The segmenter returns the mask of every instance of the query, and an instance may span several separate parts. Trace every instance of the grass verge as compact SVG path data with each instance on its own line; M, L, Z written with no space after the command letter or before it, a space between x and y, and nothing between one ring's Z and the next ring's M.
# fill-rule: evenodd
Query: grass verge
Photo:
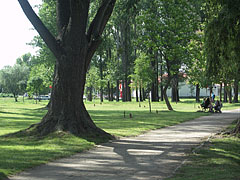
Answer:
M189 155L189 159L185 165L180 168L176 173L174 177L167 179L170 180L227 180L240 180L240 173L239 169L240 165L240 136L238 137L227 135L216 135L211 141L207 143L193 154Z

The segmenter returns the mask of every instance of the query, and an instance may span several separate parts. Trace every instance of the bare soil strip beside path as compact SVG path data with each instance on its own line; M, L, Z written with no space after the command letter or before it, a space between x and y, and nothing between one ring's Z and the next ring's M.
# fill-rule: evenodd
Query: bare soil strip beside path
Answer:
M16 176L8 177L12 180L158 180L163 179L171 175L177 167L179 167L186 158L185 154L197 146L207 138L216 133L230 124L235 120L240 117L240 109L232 111L226 111L221 114L215 114L198 118L181 124L157 130L151 131L145 134L135 137L125 138L101 145L87 152L77 154L69 158L60 159L58 160L21 173Z

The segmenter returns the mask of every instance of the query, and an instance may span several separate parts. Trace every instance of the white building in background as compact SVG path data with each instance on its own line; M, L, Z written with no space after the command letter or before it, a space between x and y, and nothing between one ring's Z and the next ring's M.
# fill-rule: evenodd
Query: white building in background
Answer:
M179 97L182 98L196 97L196 87L194 85L188 84L184 81L185 82L179 82ZM208 88L201 88L200 91L200 97L206 97L210 96L210 89ZM219 85L215 85L212 90L213 92L216 96L220 96L220 87ZM167 96L170 97L172 96L172 90L170 86L169 89L167 91ZM132 97L136 97L136 93L135 89L132 89Z
M182 97L195 97L196 95L196 87L192 85L188 84L187 85L185 81L183 82L179 82L179 95L180 99ZM200 91L200 97L205 97L210 96L210 89L208 88L201 88ZM218 96L220 95L220 87L221 86L218 85L214 86L212 90L215 95ZM172 92L171 88L167 90L167 93L168 97L171 97L172 93L171 90Z

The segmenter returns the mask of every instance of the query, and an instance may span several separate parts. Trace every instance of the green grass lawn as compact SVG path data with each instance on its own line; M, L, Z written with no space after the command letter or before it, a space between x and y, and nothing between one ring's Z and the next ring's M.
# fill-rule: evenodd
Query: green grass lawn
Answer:
M39 122L46 112L44 108L48 101L43 101L37 104L32 100L20 101L16 103L13 98L0 98L0 179L23 170L61 157L65 157L75 153L83 151L93 147L95 143L82 138L76 137L68 133L58 132L51 134L44 138L40 139L36 137L7 137L1 136L24 129L30 126L31 124ZM135 136L147 131L179 123L205 115L209 113L201 113L197 112L198 108L198 104L194 103L194 100L186 99L181 102L172 104L175 111L168 112L165 103L161 102L152 103L152 113L149 112L148 102L141 103L139 108L139 103L133 102L120 103L112 102L105 102L101 105L98 101L92 102L85 102L86 106L93 120L99 127L116 136ZM223 105L227 108L237 108L233 105ZM130 113L132 114L133 118L129 118ZM126 116L124 117L124 111Z

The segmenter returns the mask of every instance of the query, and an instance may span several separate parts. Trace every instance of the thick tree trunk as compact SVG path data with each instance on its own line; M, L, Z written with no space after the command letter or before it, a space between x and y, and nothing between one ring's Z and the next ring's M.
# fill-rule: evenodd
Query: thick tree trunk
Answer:
M196 102L198 102L199 104L200 100L200 88L198 83L196 86Z
M53 36L33 10L27 0L18 0L18 1L26 15L56 58L55 74L50 106L46 115L39 124L34 128L42 135L46 135L57 130L69 132L78 136L101 136L111 138L113 137L96 126L89 115L83 103L83 97L86 75L86 73L94 53L101 43L101 36L111 14L116 1L117 0L108 0L102 1L92 21L88 21L90 1L67 1L57 0L57 24L58 34L57 39Z
M94 124L85 107L83 101L83 96L85 81L86 71L83 67L78 58L75 59L66 59L60 63L57 63L56 68L56 76L55 74L53 89L51 97L51 103L48 112L41 122L37 126L37 130L41 135L45 135L55 131L67 131L79 136L91 135L92 134L99 136L106 135L106 133ZM69 61L71 61L71 64L76 64L73 66L69 66ZM83 56L77 56L80 57L85 57ZM110 135L107 136L111 137Z

